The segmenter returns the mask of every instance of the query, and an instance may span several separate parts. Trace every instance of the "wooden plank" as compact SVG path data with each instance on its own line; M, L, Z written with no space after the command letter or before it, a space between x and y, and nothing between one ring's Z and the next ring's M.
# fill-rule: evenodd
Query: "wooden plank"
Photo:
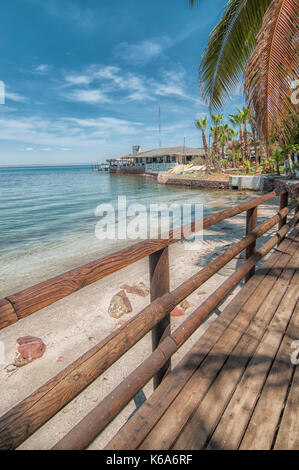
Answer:
M176 397L201 363L246 302L253 294L257 287L267 274L269 269L276 263L280 263L280 257L282 256L280 252L274 252L267 261L263 263L262 269L248 282L230 304L230 308L223 311L221 315L213 325L213 328L209 328L195 345L170 374L166 377L158 388L145 403L107 445L105 450L116 450L133 449L137 448L164 413L169 405ZM284 248L287 249L291 242L284 242Z
M277 327L277 317L285 327L289 319L289 309L294 307L296 300L294 299L296 288L293 287L288 290L288 295L284 295L278 291L276 296L272 296L272 290L263 303L254 320L245 333L240 339L237 345L227 360L212 386L185 427L174 446L174 449L184 449L188 447L189 450L202 449L212 434L245 370L250 359L254 353L264 333L265 326L270 322L270 330ZM283 333L277 335L277 341L272 347L271 351L276 350ZM269 361L272 360L271 353ZM276 282L280 283L280 279Z
M8 326L18 321L18 318L14 309L12 305L8 300L4 299L5 300L0 300L0 329L6 328Z
M284 404L293 370L293 366L290 360L291 343L298 337L299 329L299 311L297 307L297 312L293 316L283 341L279 352L275 360L270 373L263 388L261 395L255 408L240 446L241 450L271 450L275 434ZM275 341L274 335L278 337L281 325L277 324L278 331L269 332L267 340L269 345ZM296 297L296 290L298 286L299 275L297 281L289 290L288 294ZM290 309L284 313L289 317ZM290 430L284 430L289 434ZM296 413L298 417L298 409ZM299 442L297 441L297 447Z
M238 341L242 333L243 324L249 324L261 303L263 298L263 292L269 293L277 277L281 274L281 269L271 270L271 276L269 276L259 283L256 293L241 310L238 316L231 324L235 326L229 331L227 329L219 341L214 347L199 369L195 373L177 398L173 403L174 405L167 409L167 410L153 430L149 434L140 447L142 449L166 449L171 447L182 429L200 400L204 395L215 378L215 376L225 361L227 356ZM289 255L283 255L279 260L279 266L286 265L289 259Z
M151 302L169 292L170 288L169 267L169 247L152 254L149 258L150 280L150 298ZM170 334L170 312L152 329L152 351L156 349L163 338ZM157 388L165 376L170 371L171 365L171 360L169 360L153 378L154 388Z
M274 449L277 450L298 450L299 444L299 367L294 366L295 370L291 386L286 405L279 428L278 434L275 442ZM296 314L299 315L298 304ZM292 349L289 354L294 351Z
M6 297L12 304L19 318L23 318L71 294L88 285L97 281L150 255L178 241L177 230L174 235L171 231L168 239L153 239L144 241L92 262L74 269L15 294ZM264 202L274 199L279 194L272 192L242 204L208 216L203 219L203 228L207 228L230 217L237 215ZM181 239L185 238L188 234L192 234L195 225L194 223L189 226L182 228Z
M248 365L245 372L232 397L220 420L214 433L207 447L209 449L237 449L239 446L248 424L249 419L257 401L271 366L275 349L279 343L281 336L281 332L275 332L277 317L275 316L260 344ZM273 290L272 296L280 296L280 292L286 292L286 284L292 270L288 269L282 274L284 274L276 283ZM288 317L290 314L286 309L283 313ZM290 295L294 294L295 289L292 289ZM279 315L279 310L276 315Z

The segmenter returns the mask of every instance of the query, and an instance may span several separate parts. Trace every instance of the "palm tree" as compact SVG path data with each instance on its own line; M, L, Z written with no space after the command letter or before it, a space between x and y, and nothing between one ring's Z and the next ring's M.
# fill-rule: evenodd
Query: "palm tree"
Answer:
M236 139L238 136L238 132L234 130L234 129L230 127L228 130L228 133L229 139L231 142L231 151L233 166L236 167Z
M225 157L225 146L227 142L227 137L224 131L223 131L220 127L219 132L218 140L221 146L221 159L223 160Z
M243 107L243 109L241 110L239 110L242 114L244 129L244 152L245 160L248 160L250 155L249 154L248 138L248 134L247 123L249 122L250 118L250 111L248 107Z
M240 149L242 164L244 163L244 146L243 131L242 127L243 123L243 114L241 110L238 111L240 112L233 114L231 114L230 117L230 121L233 125L235 127L239 127Z
M219 140L221 144L222 148L222 159L224 159L225 155L225 147L227 144L229 140L229 128L228 124L224 124L219 127Z
M256 172L258 169L259 165L258 154L258 150L257 133L256 124L254 119L253 112L252 108L250 106L249 110L250 114L250 124L252 131L252 140L254 148L255 158Z
M219 133L219 127L221 124L223 118L223 114L217 114L219 115L213 114L211 115L212 119L212 120L215 126L214 129L214 152L215 162L217 162L217 167L219 164L219 139L218 141Z
M205 153L205 159L208 167L210 166L209 163L209 150L208 146L205 132L207 125L207 117L206 117L199 120L195 120L195 123L198 129L200 129L202 133L202 139L204 147Z
M203 95L212 112L221 109L224 103L241 79L245 74L245 90L248 103L253 106L259 132L268 143L272 134L289 132L289 127L282 124L284 120L292 113L296 113L296 106L291 99L292 90L290 85L292 80L298 79L298 62L296 48L296 43L298 39L298 24L297 20L298 0L230 0L225 5L223 15L220 21L211 33L207 46L203 54L200 69L200 83ZM189 0L192 7L197 0Z

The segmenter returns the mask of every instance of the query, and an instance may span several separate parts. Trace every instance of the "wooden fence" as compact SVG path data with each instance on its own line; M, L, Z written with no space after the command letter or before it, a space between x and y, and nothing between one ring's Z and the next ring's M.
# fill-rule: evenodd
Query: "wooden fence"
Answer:
M259 205L278 197L278 192L272 192L239 205L211 215L203 219L203 228L207 228L236 215L247 212L246 234L243 238L186 281L171 292L169 286L169 258L168 247L179 240L171 233L169 239L146 240L135 245L39 284L0 301L0 327L4 327L29 315L84 287L149 255L151 303L127 323L114 332L79 358L0 418L0 449L14 449L73 399L129 350L152 329L153 353L57 444L53 449L85 449L143 387L150 379L154 377L154 387L158 385L171 366L171 356L177 351L227 295L234 289L243 278L249 279L254 273L256 264L273 248L282 241L288 232L299 220L299 210L298 199L288 206L288 193L283 190L280 194L280 207L277 214L262 224L257 226L257 211ZM222 268L245 249L247 258L243 264L171 334L170 328L170 314L172 310ZM277 225L279 230L260 248L256 250L256 240ZM182 227L181 239L191 235L195 226L194 222L190 227ZM295 209L294 217L288 221L287 216Z

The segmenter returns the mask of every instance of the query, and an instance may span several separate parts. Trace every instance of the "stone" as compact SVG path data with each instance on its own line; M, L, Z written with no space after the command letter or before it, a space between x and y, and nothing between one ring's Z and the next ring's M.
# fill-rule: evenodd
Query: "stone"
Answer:
M173 317L179 317L184 315L184 311L181 309L177 307L175 307L175 309L169 314Z
M139 284L131 286L127 284L122 285L121 288L127 290L125 291L129 294L133 294L138 295L142 297L146 297L148 296L150 292L143 282L139 282Z
M111 300L109 307L108 312L110 316L117 319L124 315L124 314L131 313L133 310L130 302L124 290L121 290L121 291L114 295Z
M17 339L17 350L14 362L14 366L20 367L25 365L37 359L42 357L46 349L46 346L43 341L39 338L31 336L24 336L26 337L21 337Z

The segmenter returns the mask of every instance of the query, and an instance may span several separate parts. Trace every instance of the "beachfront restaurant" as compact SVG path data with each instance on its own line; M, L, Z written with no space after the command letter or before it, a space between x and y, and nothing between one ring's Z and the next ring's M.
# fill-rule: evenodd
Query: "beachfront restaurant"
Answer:
M166 171L168 171L178 165L191 163L193 161L198 157L205 157L204 149L187 147L185 146L181 146L177 147L160 148L137 154L132 156L134 161L134 166L144 165L146 172L151 172L156 173Z
M107 161L111 167L119 165L120 167L126 166L143 169L145 173L156 173L168 171L178 165L191 163L198 157L204 158L205 154L204 149L200 148L194 148L183 146L179 146L177 147L161 148L150 150L150 151L134 153L123 157L111 159L107 159Z

